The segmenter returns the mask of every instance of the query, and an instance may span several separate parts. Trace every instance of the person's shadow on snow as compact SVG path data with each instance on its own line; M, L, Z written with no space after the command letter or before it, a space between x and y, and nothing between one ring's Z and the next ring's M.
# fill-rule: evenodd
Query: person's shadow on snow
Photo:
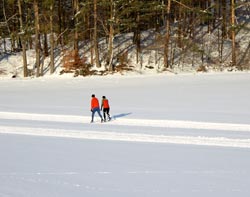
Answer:
M125 113L114 115L113 114L112 119L114 119L114 120L118 118L119 118L130 115L131 113L132 115L131 111L130 113Z

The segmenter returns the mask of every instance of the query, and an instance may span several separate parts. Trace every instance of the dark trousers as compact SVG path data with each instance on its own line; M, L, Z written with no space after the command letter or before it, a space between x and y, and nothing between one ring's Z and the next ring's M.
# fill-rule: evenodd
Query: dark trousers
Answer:
M109 115L110 108L103 108L103 112L104 122L106 119L106 114L108 118L110 121L111 117L110 119L110 113Z
M97 112L101 119L102 121L102 116L100 112L100 108L98 106L97 108L93 108L92 111L92 118L91 122L95 121L94 120L94 116L96 112Z

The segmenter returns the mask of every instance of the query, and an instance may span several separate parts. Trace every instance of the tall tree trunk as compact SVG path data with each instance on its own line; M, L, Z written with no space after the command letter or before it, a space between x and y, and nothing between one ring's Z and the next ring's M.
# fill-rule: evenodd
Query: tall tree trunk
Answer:
M23 73L24 77L27 77L28 75L27 58L26 51L26 42L24 38L26 36L24 36L25 34L23 26L22 13L22 11L21 0L18 0L19 17L20 26L21 38L22 45L23 61Z
M136 48L136 63L138 64L140 62L142 68L141 52L141 37L140 33L141 35L140 30L140 16L138 11L136 14L136 25L137 23L136 28L134 33Z
M40 31L39 18L39 14L38 1L36 0L34 0L34 5L35 21L35 42L36 58L36 77L39 77L41 73L40 68L40 63L41 65L40 58Z
M109 70L113 70L112 62L113 60L113 46L114 32L114 28L115 12L115 6L113 0L110 0L110 17L109 32L108 49L107 65Z
M61 35L62 30L62 22L61 11L62 7L61 0L58 0L58 7L57 11L58 17L58 32L59 30L58 35ZM60 36L58 40L60 44L61 45L62 45L62 41L61 36Z
M48 43L47 32L44 31L43 36L43 54L44 58L49 56L48 47Z
M179 7L178 12L178 36L177 40L178 42L178 47L181 48L182 48L183 43L182 40L183 25L181 24L183 24L182 11L183 10L181 5L177 6ZM180 2L182 2L181 0Z
M74 17L74 49L77 54L78 54L79 47L78 34L78 25L79 19L78 21L79 4L78 0L73 0Z
M226 23L227 19L227 1L225 0L220 0L222 1L221 5L222 3L222 38L225 39L228 37L227 34L227 21Z
M232 66L236 66L236 56L235 41L235 0L231 0L231 29L232 45Z
M164 51L164 66L165 68L169 68L169 48L170 32L170 14L171 4L171 0L168 0L167 9L167 15L166 30L165 42Z
M6 25L9 35L11 35L11 31L9 25L6 15L5 0L3 0L3 6L2 4L3 8L3 14ZM6 44L5 35L3 38L4 48L4 52L6 52Z
M212 30L213 20L212 14L209 13L208 24L208 32L209 34ZM206 10L207 8L209 12L209 9L211 12L212 8L211 10L212 7L212 3L211 0L208 0L208 4Z
M97 26L97 0L94 0L94 31L93 29L94 33L93 38L94 43L95 59L96 67L99 67L97 68L101 67L101 65L99 59L98 43Z
M53 74L54 72L55 67L54 56L54 39L53 24L53 17L54 5L54 1L52 1L50 7L50 74Z

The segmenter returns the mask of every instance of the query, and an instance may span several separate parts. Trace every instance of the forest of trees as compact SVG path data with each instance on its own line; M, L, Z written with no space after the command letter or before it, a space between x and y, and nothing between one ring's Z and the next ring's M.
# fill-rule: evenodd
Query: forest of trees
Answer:
M104 64L107 71L112 71L114 68L114 64L119 54L114 53L114 40L117 35L128 33L133 33L133 43L136 49L137 63L139 60L143 49L141 36L142 32L148 30L154 30L155 42L150 45L150 50L154 50L161 51L163 68L172 69L175 59L176 48L183 53L195 53L201 56L202 61L209 61L209 57L203 49L204 45L202 37L198 36L202 30L206 35L216 31L217 40L218 63L223 63L224 44L226 40L230 40L231 46L231 65L241 70L245 68L242 59L249 57L245 54L249 53L250 43L248 49L241 54L237 53L237 42L235 38L238 32L245 28L250 28L245 24L249 23L250 8L250 4L248 0L41 0L2 0L0 3L0 34L2 51L7 52L6 42L7 38L11 43L11 52L22 52L23 56L23 72L25 77L30 75L27 63L27 50L34 49L36 52L36 63L33 69L33 74L38 77L43 75L43 59L50 58L49 70L51 74L55 72L55 56L62 53L65 59L64 66L75 69L79 67L87 69L92 66L100 67ZM84 59L84 51L80 51L85 43L89 43L90 61ZM105 54L100 50L99 41L101 38L106 40L106 45Z

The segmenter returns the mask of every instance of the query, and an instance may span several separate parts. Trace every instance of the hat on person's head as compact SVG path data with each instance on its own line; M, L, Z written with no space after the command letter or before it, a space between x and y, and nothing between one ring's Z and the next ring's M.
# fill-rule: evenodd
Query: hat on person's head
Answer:
M107 97L103 96L101 97L104 99Z
M92 97L95 97L95 94L92 94Z

